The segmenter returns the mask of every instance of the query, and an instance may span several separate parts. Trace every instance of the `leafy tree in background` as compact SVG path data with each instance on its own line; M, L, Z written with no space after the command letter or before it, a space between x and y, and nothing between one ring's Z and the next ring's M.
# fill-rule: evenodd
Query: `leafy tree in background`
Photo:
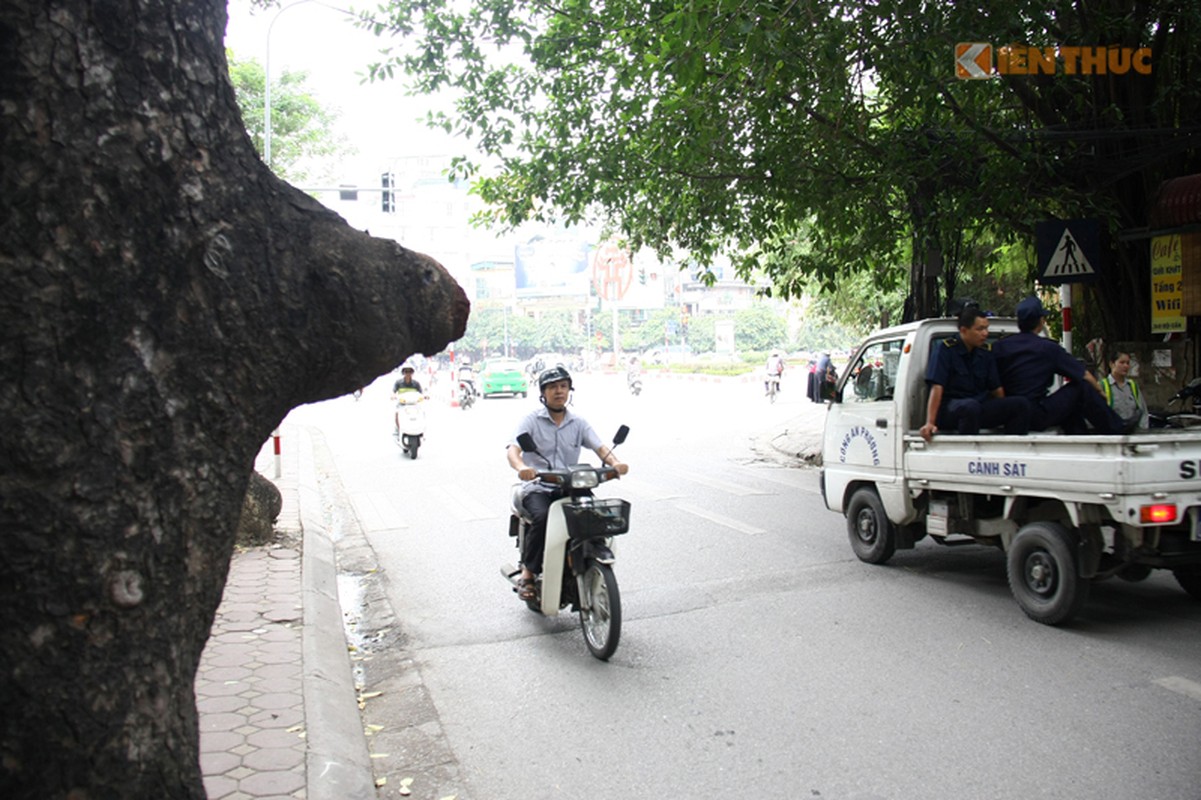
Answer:
M861 341L865 332L860 328L846 325L839 319L824 315L807 314L796 332L790 349L794 351L823 352L833 353L842 352L852 349Z
M632 333L630 345L631 349L641 351L658 346L663 346L669 324L675 322L677 332L672 338L673 343L678 343L680 310L674 306L655 310Z
M535 349L568 355L578 353L583 344L583 334L576 326L573 313L568 311L556 311L542 314L535 327Z
M787 347L787 327L783 318L776 310L763 303L756 303L748 308L737 311L734 315L735 331L735 344L739 351L764 351Z
M816 276L827 289L857 272L873 275L883 290L905 287L907 318L939 313L967 278L985 273L1014 242L1030 242L1035 221L1052 216L1102 218L1111 232L1145 227L1154 192L1163 179L1201 171L1199 143L1201 0L1148 0L1141 3L1027 0L987 4L892 0L856 4L819 0L783 4L754 0L525 4L510 0L392 0L367 24L411 38L412 53L374 65L375 77L406 69L421 93L451 88L460 98L456 117L433 117L434 123L471 137L502 169L479 180L477 188L497 221L611 219L632 246L682 247L701 260L732 249L754 256L741 270L767 269L776 295L794 296ZM952 48L964 40L1044 46L1112 44L1153 48L1153 75L1063 75L956 81ZM1106 273L1095 286L1096 308L1116 339L1145 335L1149 323L1147 242L1109 238Z
M467 353L479 359L503 352L507 325L509 341L515 353L520 353L532 346L534 338L534 324L532 319L496 308L474 309L462 338L455 343L456 354Z
M338 116L337 111L323 106L306 85L308 72L284 70L272 83L272 169L276 174L294 184L332 179L338 158L355 152L345 138L334 131ZM265 123L265 70L257 60L239 61L231 51L226 50L230 73L244 124L260 157L264 155Z
M694 353L704 353L713 352L716 344L715 325L718 320L725 318L715 315L699 315L693 317L689 325L686 341Z

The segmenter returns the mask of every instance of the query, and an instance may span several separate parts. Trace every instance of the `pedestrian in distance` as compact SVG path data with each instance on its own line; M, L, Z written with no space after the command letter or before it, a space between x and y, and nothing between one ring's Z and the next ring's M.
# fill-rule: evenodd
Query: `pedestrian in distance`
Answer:
M1003 389L996 362L988 341L989 319L976 305L970 305L958 315L959 336L946 339L934 349L927 371L926 380L930 393L927 408L927 420L918 433L928 441L941 430L954 431L960 434L976 434L983 428L1004 427L1006 434L1021 435L1029 432L1031 410L1029 400L1023 397L1008 397Z
M1019 302L1016 313L1020 333L1001 338L993 349L997 359L1002 382L1007 396L1027 398L1033 411L1029 429L1037 432L1059 426L1067 434L1084 434L1090 432L1086 421L1097 434L1116 434L1124 432L1126 425L1107 405L1099 381L1057 342L1043 335L1047 313L1038 296L1030 296ZM1069 380L1058 391L1046 394L1057 374Z
M1122 420L1125 429L1147 429L1149 425L1148 411L1144 398L1136 381L1129 377L1132 361L1132 354L1125 351L1117 351L1109 361L1109 373L1101 383L1101 388L1107 404Z
M830 354L826 352L821 355L810 374L808 396L810 400L816 403L821 403L833 396L834 385L838 378L836 369L833 364Z

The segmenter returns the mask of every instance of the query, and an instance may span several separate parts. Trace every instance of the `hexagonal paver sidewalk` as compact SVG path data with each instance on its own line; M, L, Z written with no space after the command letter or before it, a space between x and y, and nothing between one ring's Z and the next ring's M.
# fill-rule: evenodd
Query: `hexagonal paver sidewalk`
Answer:
M209 800L244 800L248 798L306 798L304 707L302 689L302 612L301 557L297 549L258 547L234 553L224 594L194 683L200 724L200 763Z

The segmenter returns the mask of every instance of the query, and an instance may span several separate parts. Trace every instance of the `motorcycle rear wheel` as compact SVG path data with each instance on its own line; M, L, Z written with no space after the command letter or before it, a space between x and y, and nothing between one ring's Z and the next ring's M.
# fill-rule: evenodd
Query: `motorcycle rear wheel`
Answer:
M610 566L606 564L591 563L583 576L583 595L579 613L580 621L586 644L591 654L598 659L607 661L617 649L621 630L621 601L616 578Z

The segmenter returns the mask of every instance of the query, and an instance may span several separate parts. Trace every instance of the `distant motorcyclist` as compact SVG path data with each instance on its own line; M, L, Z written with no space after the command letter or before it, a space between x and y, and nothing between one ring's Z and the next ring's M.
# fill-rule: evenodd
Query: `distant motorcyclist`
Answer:
M772 388L771 384L774 382L778 391L780 382L784 367L784 359L779 351L773 350L768 357L766 364L765 394L770 394Z
M415 378L415 369L410 363L406 362L401 369L402 376L394 383L392 391L394 400L398 397L400 393L411 391L422 392L422 388L419 382ZM394 438L399 438L399 412L394 412Z
M413 391L422 392L421 384L415 379L415 370L413 366L406 362L402 367L401 371L402 375L393 385L393 394L397 394L402 391Z
M641 372L641 365L639 357L636 355L631 355L628 360L627 365L627 379L632 380L638 377Z
M470 357L463 355L457 374L457 378L460 383L465 385L465 388L472 393L475 394L474 377L472 363Z
M627 365L627 387L636 397L641 391L641 365L638 355L630 355Z
M519 595L523 601L536 597L536 576L541 573L547 519L552 502L565 494L560 487L535 480L538 470L565 469L578 463L581 445L595 451L604 464L615 468L621 476L629 470L601 440L587 421L567 409L574 383L570 374L564 366L554 366L542 372L538 378L541 408L529 413L518 425L507 448L508 463L526 483L522 488L523 505L533 520L523 546ZM516 439L523 433L531 434L539 454L524 453Z

